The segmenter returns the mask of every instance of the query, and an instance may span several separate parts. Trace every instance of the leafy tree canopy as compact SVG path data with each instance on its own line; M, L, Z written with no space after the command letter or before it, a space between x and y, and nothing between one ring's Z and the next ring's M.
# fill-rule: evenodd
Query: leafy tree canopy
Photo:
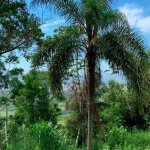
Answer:
M15 116L14 116L17 122L23 124L21 123L33 124L38 121L41 120L46 121L50 121L54 124L58 123L57 122L57 117L60 113L60 109L59 109L57 104L53 103L51 98L50 95L48 86L46 82L46 74L47 73L38 71L32 70L28 73L28 74L24 76L24 81L23 79L22 85L19 81L14 83L14 88L11 92L11 98L13 98L15 106L16 106L16 111Z
M4 0L0 0L0 56L5 53L10 52L17 49L22 50L20 49L25 50L25 49L30 47L34 42L38 42L40 41L40 37L43 35L40 28L39 27L39 20L33 14L29 14L25 1L21 0L17 1L17 0L8 1Z

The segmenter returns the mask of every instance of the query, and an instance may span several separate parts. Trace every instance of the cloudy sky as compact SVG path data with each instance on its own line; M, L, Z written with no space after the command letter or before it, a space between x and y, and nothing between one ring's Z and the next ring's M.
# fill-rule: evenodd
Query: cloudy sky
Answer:
M147 43L150 47L150 1L148 0L127 0L126 2L122 0L118 0L118 4L117 6L119 10L125 14L128 19L129 22L132 28L134 28L140 32L147 42Z
M113 8L118 9L125 14L132 28L138 32L144 39L147 46L150 46L150 0L114 0L114 2L112 6ZM45 22L47 22L42 25L41 24L41 28L45 34L46 35L51 35L53 34L53 30L57 28L62 25L67 25L67 24L64 19L61 19L53 15L44 7L41 8L41 5L40 7L35 9L31 8L30 7L30 11L33 13L36 13L40 18L44 18L43 21ZM103 80L106 81L110 79L114 79L119 82L122 81L122 77L120 77L116 75L109 75L112 73L106 73L108 74L103 74ZM103 71L109 69L109 67L106 62L102 62L102 69ZM25 70L28 71L29 65L30 64L26 64ZM24 60L21 61L24 62Z

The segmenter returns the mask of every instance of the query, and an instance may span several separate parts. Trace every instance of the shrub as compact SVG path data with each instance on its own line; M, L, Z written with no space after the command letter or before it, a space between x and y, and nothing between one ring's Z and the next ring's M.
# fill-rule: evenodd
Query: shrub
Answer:
M110 131L108 135L108 142L107 142L109 147L111 148L109 149L114 149L118 147L119 145L122 149L123 147L124 146L127 134L127 130L122 126L118 128L119 127L114 126Z
M38 123L34 125L34 126L32 130L34 131L32 131L34 139L36 140L38 144L41 149L42 150L63 150L63 149L65 150L64 146L63 139L59 133L60 132L58 132L52 127L47 123L43 122L42 123Z
M64 140L60 133L53 127L49 124L45 122L41 122L43 123L36 123L31 129L27 128L23 125L24 126L20 127L16 136L16 137L13 138L15 139L11 139L9 146L7 149L8 150L66 150L65 143L64 145Z

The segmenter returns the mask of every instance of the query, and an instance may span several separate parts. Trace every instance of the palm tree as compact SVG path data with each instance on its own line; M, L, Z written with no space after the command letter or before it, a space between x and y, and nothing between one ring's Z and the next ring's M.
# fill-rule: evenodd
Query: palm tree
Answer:
M102 58L108 61L112 68L119 71L121 73L122 71L126 78L128 83L139 93L142 91L141 87L141 83L142 77L145 67L139 67L136 62L141 63L145 66L146 56L144 42L130 27L125 16L116 10L112 10L111 7L112 0L82 0L78 1L74 0L33 0L33 3L40 4L44 4L50 6L51 10L53 9L66 19L72 25L67 27L58 29L59 32L52 38L49 37L41 47L39 47L39 51L36 56L36 60L43 55L52 54L49 70L49 73L51 89L55 94L57 94L62 91L61 86L64 75L72 63L74 59L75 54L81 52L81 56L85 52L85 57L87 65L88 85L88 127L87 150L92 150L92 133L93 115L94 103L95 81L95 73L96 61Z

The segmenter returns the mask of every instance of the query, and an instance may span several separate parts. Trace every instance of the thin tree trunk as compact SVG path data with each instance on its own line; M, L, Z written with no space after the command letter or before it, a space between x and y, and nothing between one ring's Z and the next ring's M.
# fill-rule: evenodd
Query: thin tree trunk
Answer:
M2 150L2 136L0 131L0 150Z
M93 114L94 104L94 100L95 84L95 53L94 53L92 48L90 49L89 47L89 50L87 54L88 68L88 130L87 145L87 150L92 150L92 139L93 123Z
M6 102L6 112L5 125L5 133L6 145L8 148L8 138L7 127L8 115L8 104Z
M79 127L76 139L75 144L75 148L78 148L79 139L80 133L80 127Z
M75 143L75 147L78 148L79 144L79 139L82 125L81 123L81 127L78 128L78 131ZM81 101L79 102L80 106L80 116L82 113L82 102Z

